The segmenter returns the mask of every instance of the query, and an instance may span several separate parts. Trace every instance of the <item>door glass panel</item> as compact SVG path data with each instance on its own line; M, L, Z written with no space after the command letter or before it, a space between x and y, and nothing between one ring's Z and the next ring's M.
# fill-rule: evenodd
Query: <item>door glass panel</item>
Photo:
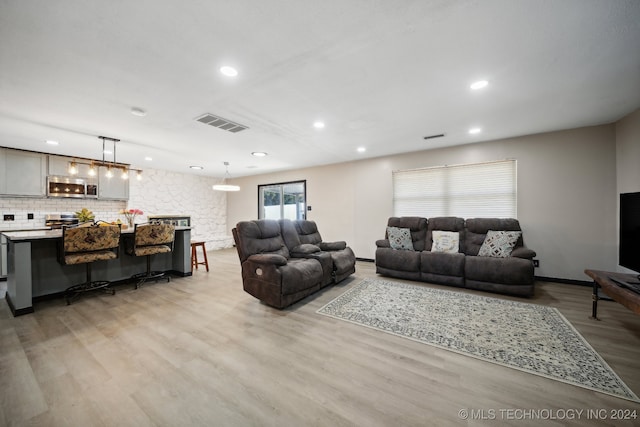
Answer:
M258 185L259 209L259 219L282 219L284 218L293 220L306 218L306 181L293 182L262 185Z

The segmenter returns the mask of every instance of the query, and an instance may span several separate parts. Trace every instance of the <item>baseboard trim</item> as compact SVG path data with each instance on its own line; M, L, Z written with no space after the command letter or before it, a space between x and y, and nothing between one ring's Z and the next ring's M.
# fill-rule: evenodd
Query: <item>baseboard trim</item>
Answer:
M594 283L591 281L587 281L571 279L556 278L552 277L538 276L534 276L535 281L541 281L557 283L567 284L592 287Z
M33 306L31 306L19 309L16 309L13 303L9 294L8 293L4 296L10 309L14 317L15 317L31 313L35 312L34 311Z
M375 261L374 259L366 258L362 258L356 257L356 261L369 262L374 263Z

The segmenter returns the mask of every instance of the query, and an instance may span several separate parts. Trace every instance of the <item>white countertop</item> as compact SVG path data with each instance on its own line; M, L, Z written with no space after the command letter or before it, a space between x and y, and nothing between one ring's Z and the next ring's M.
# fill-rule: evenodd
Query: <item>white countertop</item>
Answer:
M62 230L60 229L53 230L47 229L37 229L39 230L5 231L1 232L9 241L15 241L39 240L61 238L62 236ZM133 234L134 228L121 230L121 234ZM176 231L190 230L192 227L175 227Z
M8 232L27 231L32 231L49 230L52 228L50 227L45 226L33 227L27 227L24 226L20 227L0 227L0 233Z

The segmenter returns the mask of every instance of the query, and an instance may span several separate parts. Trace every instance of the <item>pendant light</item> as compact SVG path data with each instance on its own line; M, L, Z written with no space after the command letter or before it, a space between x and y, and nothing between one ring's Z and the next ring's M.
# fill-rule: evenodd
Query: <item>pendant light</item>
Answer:
M89 177L95 177L97 174L100 167L106 168L105 176L110 179L114 176L114 172L122 171L120 177L124 180L128 180L131 172L132 171L136 172L136 180L142 180L142 171L138 169L131 169L129 165L117 162L116 155L116 144L121 140L104 136L97 136L102 142L102 160L90 160L90 162L84 162L73 159L69 164L68 170L69 174L74 175L79 173L78 165L84 165L89 166L87 173ZM113 156L111 161L106 159L105 154L109 154ZM107 150L107 142L111 144L111 150Z
M239 191L240 187L236 185L234 185L226 184L226 179L231 176L230 175L228 171L229 162L224 161L224 164L226 168L226 172L222 184L216 184L212 186L213 190L220 191Z

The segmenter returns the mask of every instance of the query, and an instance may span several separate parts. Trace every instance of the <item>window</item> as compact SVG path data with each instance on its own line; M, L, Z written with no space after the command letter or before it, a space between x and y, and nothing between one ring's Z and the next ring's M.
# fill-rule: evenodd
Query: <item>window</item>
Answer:
M262 185L258 185L259 210L258 219L289 219L293 220L300 219L305 219L306 209L306 181L291 182Z
M424 217L455 216L464 218L489 217L517 218L517 181L516 160L507 160L494 162L416 169L393 172L394 216L420 216Z

